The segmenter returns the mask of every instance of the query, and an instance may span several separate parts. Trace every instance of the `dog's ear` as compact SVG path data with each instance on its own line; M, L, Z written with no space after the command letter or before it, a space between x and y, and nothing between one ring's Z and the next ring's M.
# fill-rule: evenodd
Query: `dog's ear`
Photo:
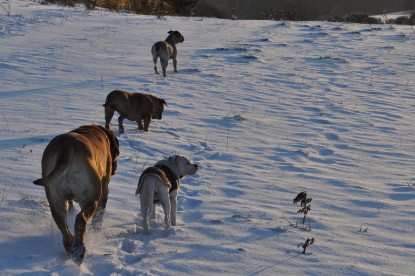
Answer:
M159 99L159 100L163 106L163 104L166 106L168 106L165 100L163 99Z
M174 164L178 156L179 155L172 155L174 156L170 156L168 159L169 162L173 164Z
M112 170L111 174L114 175L117 168L117 158L120 152L119 151L119 142L113 131L107 129L101 126L99 127L105 132L110 143L110 149L113 163Z
M175 31L170 30L169 32L168 30L168 34L170 34L174 32Z

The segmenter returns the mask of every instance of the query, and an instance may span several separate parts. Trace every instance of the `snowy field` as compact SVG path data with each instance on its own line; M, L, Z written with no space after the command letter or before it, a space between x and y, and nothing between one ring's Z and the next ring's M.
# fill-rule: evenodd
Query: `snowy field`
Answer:
M409 26L371 25L313 22L235 21L212 19L167 17L163 21L154 17L104 11L86 12L82 7L70 8L26 2L0 0L0 275L351 275L415 275L415 30ZM98 232L88 227L86 238L87 253L83 264L79 267L65 255L60 233L52 219L43 188L31 183L41 175L40 159L46 146L53 137L88 123L104 124L104 99L114 89L150 93L165 99L168 104L162 120L152 121L149 133L138 131L134 122L125 121L126 133L117 133L120 143L118 169L110 184L110 192L103 230ZM143 169L172 154L185 154L200 165L198 174L183 179L178 200L178 226L166 231L162 219L151 221L150 235L143 235L138 197L134 195L138 179ZM178 46L178 73L174 74L171 61L165 78L154 74L150 49L154 42L165 39L169 30L179 30L186 40ZM303 190L312 198L311 209L304 224L293 199ZM315 240L302 255L301 245L308 237ZM115 116L110 128L118 130Z

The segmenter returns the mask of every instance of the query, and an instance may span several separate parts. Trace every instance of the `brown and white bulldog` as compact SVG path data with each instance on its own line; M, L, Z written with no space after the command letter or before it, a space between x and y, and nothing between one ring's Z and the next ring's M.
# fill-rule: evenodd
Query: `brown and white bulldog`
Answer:
M87 221L93 216L93 226L98 229L101 225L109 191L108 185L111 177L115 172L117 165L117 158L119 154L119 143L113 132L97 125L85 125L67 133L56 136L47 146L42 157L42 178L35 180L33 184L44 186L47 198L53 218L63 236L63 244L66 251L72 254L74 261L81 264L85 256L85 250L84 239ZM68 206L74 201L79 203L81 210L76 217L74 229L75 235L69 229L67 223Z
M119 90L114 90L108 94L104 105L105 109L105 127L109 130L109 124L116 110L120 115L118 119L119 126L119 130L122 134L124 131L123 120L126 119L137 122L139 130L149 131L148 130L151 119L156 119L161 120L164 109L164 105L167 106L166 101L153 95L141 93L131 93Z
M176 44L184 42L184 38L180 32L171 30L168 32L169 36L164 40L166 41L161 41L157 42L152 46L151 51L153 57L154 67L155 73L158 74L157 66L157 62L158 56L160 59L161 66L162 68L163 76L166 77L166 69L168 65L168 60L173 59L174 72L177 72L177 51Z
M188 158L180 155L174 155L165 160L158 161L155 165L144 170L140 177L135 194L140 194L140 200L141 212L143 219L144 234L148 234L149 230L149 217L156 218L156 210L155 203L161 203L165 214L165 228L167 229L176 225L177 197L179 187L180 179L187 175L194 175L198 169L198 165L190 162Z

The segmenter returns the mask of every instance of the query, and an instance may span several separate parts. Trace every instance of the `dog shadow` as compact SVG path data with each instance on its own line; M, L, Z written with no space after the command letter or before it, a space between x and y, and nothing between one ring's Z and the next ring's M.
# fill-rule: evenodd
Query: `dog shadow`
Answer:
M62 249L60 233L55 231L53 235L48 234L42 235L27 235L20 237L16 237L10 238L5 241L0 243L1 250L9 250L11 254L2 254L3 258L1 261L4 265L0 265L12 271L22 271L22 269L26 269L29 271L39 263L61 263L68 259L66 252ZM38 275L38 272L37 272L32 275ZM56 258L56 262L52 260ZM51 244L51 239L54 241ZM30 274L24 274L29 276Z
M10 139L0 140L0 150L13 148L20 147L24 147L31 146L48 142L49 141L54 137L52 136L32 136L34 137L16 138Z

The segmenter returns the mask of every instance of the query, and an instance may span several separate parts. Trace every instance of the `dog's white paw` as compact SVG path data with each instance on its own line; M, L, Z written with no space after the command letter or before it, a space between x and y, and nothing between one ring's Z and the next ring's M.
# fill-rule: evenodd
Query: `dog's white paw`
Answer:
M78 265L82 264L83 261L85 257L85 252L86 250L84 244L80 244L78 245L73 247L71 254L72 254L72 257L75 263L79 264Z

